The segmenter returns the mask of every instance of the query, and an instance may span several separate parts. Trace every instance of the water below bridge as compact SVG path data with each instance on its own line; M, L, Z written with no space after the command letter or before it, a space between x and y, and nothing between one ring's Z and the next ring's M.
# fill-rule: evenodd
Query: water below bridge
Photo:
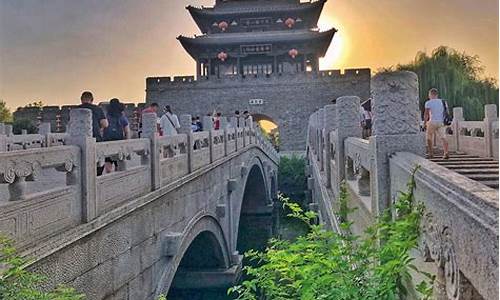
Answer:
M264 250L269 239L273 237L278 237L290 240L295 238L305 232L304 225L297 221L286 216L280 206L273 213L272 219L267 215L244 215L240 220L240 230L238 240L238 249L240 253L244 253L248 250ZM226 287L219 289L184 289L186 290L171 289L167 297L168 300L231 300L236 298L232 295L228 295ZM251 262L243 259L243 266L247 265Z

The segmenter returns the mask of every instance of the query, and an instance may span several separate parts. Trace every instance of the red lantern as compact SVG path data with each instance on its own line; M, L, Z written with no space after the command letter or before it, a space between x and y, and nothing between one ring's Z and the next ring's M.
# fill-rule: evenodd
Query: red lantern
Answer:
M294 49L289 50L288 54L290 54L288 55L294 59L295 59L298 54L299 53L297 49L293 48Z
M219 29L224 32L228 27L229 26L227 22L223 21L221 21L218 25Z
M223 62L227 59L228 55L228 54L224 52L220 52L219 54L218 52L217 58Z
M295 24L295 20L293 18L289 18L285 20L285 24L288 28L292 28Z

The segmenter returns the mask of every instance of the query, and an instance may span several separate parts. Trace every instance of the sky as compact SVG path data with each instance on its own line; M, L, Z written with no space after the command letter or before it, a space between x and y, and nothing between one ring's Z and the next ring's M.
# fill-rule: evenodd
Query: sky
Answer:
M36 101L42 101L46 104L57 105L77 103L82 90L91 90L100 102L116 96L126 102L143 102L145 97L145 78L151 76L193 75L195 71L195 64L175 38L180 34L189 36L200 33L185 7L189 5L212 6L215 0L0 0L0 100L4 100L11 109ZM337 69L369 67L373 70L411 61L418 51L431 51L442 44L478 56L486 68L485 75L498 79L499 57L498 0L328 0L318 26L323 30L335 27L338 31L325 57L320 62L322 69Z

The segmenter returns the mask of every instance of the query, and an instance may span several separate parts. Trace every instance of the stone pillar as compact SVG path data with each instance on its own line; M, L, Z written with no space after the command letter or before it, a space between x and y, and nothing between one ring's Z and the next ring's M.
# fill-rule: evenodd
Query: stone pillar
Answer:
M494 150L493 146L494 138L494 131L492 125L493 121L498 121L497 110L497 106L494 104L489 104L484 106L484 116L485 114L484 122L484 126L485 130L484 134L487 152L487 156L490 157L494 157Z
M186 134L187 136L187 146L188 162L189 172L191 173L193 169L192 165L192 161L194 145L193 135L191 127L192 118L191 115L185 114L184 114L180 116L179 121L180 124L179 133Z
M51 123L49 122L44 122L40 124L38 132L39 132L39 134L44 136L44 147L50 147L50 141L51 127Z
M202 121L203 131L209 131L213 130L213 122L212 117L208 116L203 116Z
M331 188L331 162L332 156L330 144L330 132L336 128L336 105L332 104L324 106L324 136L325 140L324 163L324 168L327 178L326 186Z
M213 147L213 132L212 134L213 128L213 124L212 117L208 116L204 116L202 120L203 127L203 131L207 131L209 134L209 148L210 162L211 164L214 160Z
M199 60L197 60L196 63L196 77L197 75L196 79L199 80L200 80L201 74L201 64Z
M464 122L463 112L463 108L461 107L456 107L454 108L453 109L453 121L452 125L453 135L453 139L455 150L455 151L459 152L460 148L460 122Z
M82 205L82 222L88 222L96 218L98 209L97 203L96 186L97 169L96 150L96 140L92 136L92 112L88 109L79 108L70 110L70 119L71 125L68 133L69 134L67 144L79 146L81 150L81 159Z
M151 176L152 180L151 185L153 191L161 187L160 163L161 155L159 147L158 138L157 114L153 112L150 113L144 113L142 116L142 137L150 139L150 155L151 165L150 163L151 171Z
M425 156L425 144L424 135L420 132L419 123L419 104L418 79L416 73L405 71L400 72L391 72L378 74L372 79L373 135L370 139L370 149L373 160L370 172L370 178L372 190L372 213L380 214L389 207L391 202L390 187L389 160L390 155L396 152L411 152L421 156Z
M323 132L324 126L324 108L322 108L318 110L318 148L317 159L319 163L320 172L324 170L323 166L324 160L323 154L324 146L324 136L323 138L324 130Z
M346 178L346 162L344 152L344 140L348 137L362 137L362 133L359 124L359 113L360 101L359 97L353 96L345 96L337 99L336 106L336 113L337 117L335 120L337 124L337 129L331 137L333 145L332 161L333 160L336 169L332 171L337 175L332 181L332 189L336 198L340 194L340 183Z
M28 133L26 129L22 129L21 131L21 135L27 135Z
M0 123L0 152L6 152L7 150L7 137L5 128L5 124L4 123Z
M7 137L9 137L13 135L13 129L12 125L8 124L6 124L4 130L5 130L4 132Z

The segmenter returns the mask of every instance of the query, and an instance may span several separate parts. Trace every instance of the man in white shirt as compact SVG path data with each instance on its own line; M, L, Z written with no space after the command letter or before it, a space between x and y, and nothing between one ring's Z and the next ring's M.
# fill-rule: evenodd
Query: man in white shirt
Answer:
M443 144L444 154L443 159L448 159L449 157L448 144L445 136L445 132L446 128L444 124L444 119L445 105L443 100L439 99L439 94L437 88L431 88L428 93L429 99L425 104L424 120L426 128L426 135L429 158L433 158L433 145L434 137L436 136L441 140Z
M173 114L169 105L166 105L164 109L164 113L160 119L160 126L164 137L165 136L169 136L177 134L177 129L181 128L180 127L180 124L177 115Z

